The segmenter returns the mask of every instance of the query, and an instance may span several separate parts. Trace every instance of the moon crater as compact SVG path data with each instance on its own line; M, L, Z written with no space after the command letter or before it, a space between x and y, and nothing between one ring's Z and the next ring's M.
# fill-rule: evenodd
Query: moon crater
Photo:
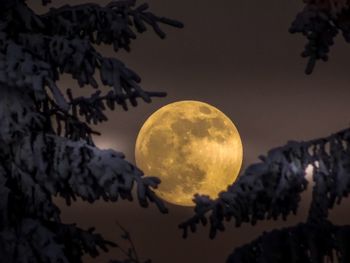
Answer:
M156 194L171 203L187 206L193 206L192 197L197 193L208 195L214 198L221 191L225 190L227 186L235 181L241 167L243 152L240 136L235 126L229 118L216 108L206 103L195 101L182 101L167 105L154 113L145 123L140 131L136 142L135 153L136 164L148 175L156 176L160 178L162 182Z

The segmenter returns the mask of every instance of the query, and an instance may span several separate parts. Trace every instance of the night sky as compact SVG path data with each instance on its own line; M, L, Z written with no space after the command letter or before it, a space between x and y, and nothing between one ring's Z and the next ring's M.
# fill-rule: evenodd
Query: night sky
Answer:
M219 0L148 0L155 14L178 19L186 24L183 30L163 27L168 34L167 40L162 41L151 32L141 35L133 44L131 53L121 52L115 55L110 47L100 47L104 54L118 57L143 77L143 89L169 92L165 99L155 99L152 104L140 103L139 107L126 112L121 109L108 113L109 122L96 127L103 135L95 140L99 146L124 152L128 160L134 164L134 147L138 132L146 119L157 109L169 103L181 100L197 100L209 103L224 112L236 125L243 140L244 152L244 167L257 161L257 157L272 148L284 144L289 140L307 140L328 135L349 126L350 96L348 68L350 50L340 35L332 50L329 63L319 62L313 75L307 76L303 73L307 61L299 56L306 42L302 36L289 34L288 29L295 16L302 8L302 1L272 0L235 1ZM184 240L177 225L192 215L192 208L179 207L168 204L169 214L164 216L153 206L147 209L142 208L135 202L122 201L117 203L98 202L92 205L80 201L67 208L62 200L56 199L62 210L62 218L65 223L77 223L80 227L87 228L93 226L108 239L119 241L120 232L114 221L117 220L130 231L140 256L145 259L151 258L154 263L203 262L223 262L234 249L253 240L265 231L292 225L305 220L311 194L310 188L304 195L298 216L290 217L287 222L277 221L260 222L256 227L245 225L237 230L232 222L227 224L227 230L213 241L208 239L208 229L201 227L197 233ZM346 211L350 206L348 199L330 213L334 223L343 224L350 222ZM114 249L94 260L86 256L86 262L105 262L109 259L122 257L118 250ZM75 82L65 75L60 82L61 87L79 89ZM63 1L53 1L58 6L65 3L76 4L93 1ZM46 9L32 4L40 13ZM83 92L87 94L93 90L88 88ZM103 4L109 1L94 1Z

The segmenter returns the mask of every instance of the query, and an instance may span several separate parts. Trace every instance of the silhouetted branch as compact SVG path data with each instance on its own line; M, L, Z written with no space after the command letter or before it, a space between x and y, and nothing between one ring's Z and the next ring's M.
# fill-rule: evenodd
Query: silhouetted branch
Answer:
M229 263L259 263L263 262L276 263L284 262L285 263L322 263L326 262L333 263L344 263L350 261L350 226L335 226L331 223L326 221L319 224L300 224L296 226L279 230L274 230L268 233L265 233L252 242L236 249L229 257L226 262Z
M148 4L142 4L136 8L136 0L123 0L111 2L104 7L97 4L85 4L74 6L67 5L57 9L51 9L48 13L41 16L47 26L47 32L53 35L60 35L83 38L87 37L91 42L99 44L104 43L113 45L115 52L121 48L130 51L130 44L132 39L136 39L136 35L134 29L139 33L144 33L147 29L147 25L151 26L159 37L164 38L165 34L159 27L160 23L169 25L175 27L181 28L184 26L178 21L162 17L159 17L148 11Z
M160 200L151 189L156 187L160 183L159 179L152 177L143 177L143 173L137 168L125 160L123 154L112 150L101 150L95 147L89 145L83 141L73 141L60 137L52 135L37 134L35 135L27 136L18 142L19 147L14 152L15 158L14 162L13 177L18 178L18 183L22 184L22 189L28 189L30 195L32 187L40 186L46 191L53 195L59 194L66 199L68 204L78 196L87 201L92 202L102 198L106 201L117 201L119 197L123 199L132 200L132 191L134 184L137 184L139 202L143 207L147 207L149 201L154 202L162 212L166 213L168 211ZM32 174L32 181L26 180L21 180L25 174Z
M0 253L2 262L21 262L25 263L38 262L42 262L55 263L59 262L66 263L71 262L82 263L82 256L86 253L93 257L99 256L99 250L108 251L108 247L115 247L114 243L105 240L99 235L94 233L94 229L90 229L86 231L78 228L74 225L67 225L51 221L46 221L29 218L22 218L20 224L10 227L0 231Z
M117 246L117 247L122 253L126 258L123 260L113 260L109 262L112 263L150 263L153 261L149 260L144 261L146 262L141 262L137 253L136 248L130 234L120 223L116 221L116 223L121 230L122 231L121 238L129 243L129 247L128 249L124 249L122 246L118 245Z
M327 61L330 48L334 43L334 39L341 31L346 42L350 42L350 15L349 0L305 0L306 5L302 12L297 15L291 26L290 31L292 33L301 33L307 38L308 42L305 47L302 57L308 57L309 60L305 71L307 75L312 73L316 64L317 60Z
M258 220L271 219L278 219L281 215L284 220L289 214L297 212L301 192L305 190L307 186L305 175L307 166L312 165L315 184L313 192L313 198L309 213L309 222L316 222L325 220L328 215L328 210L332 208L336 202L340 203L342 198L350 193L350 129L346 129L328 137L307 142L290 142L286 145L269 151L267 156L260 156L261 162L249 166L233 185L219 195L218 199L212 200L206 196L196 196L194 200L196 204L194 216L178 226L184 231L184 237L188 236L188 230L195 232L198 224L206 225L209 218L210 230L210 237L214 238L217 232L225 230L224 221L235 219L236 227L245 222L249 222L254 225Z
M72 113L72 107L79 108L79 112L88 122L92 121L96 123L106 121L104 101L109 109L115 109L114 105L121 105L126 111L128 107L127 103L129 100L132 106L137 106L137 98L141 98L146 102L151 102L151 97L164 97L166 93L144 91L139 85L141 78L118 59L105 57L96 50L92 44L114 44L116 52L120 46L125 49L129 49L130 39L137 36L132 32L133 26L140 34L146 30L145 24L149 24L162 38L165 34L159 28L158 23L162 23L177 27L182 27L181 23L155 15L147 11L148 5L135 6L135 1L114 1L104 7L97 4L86 4L75 6L67 6L57 9L51 9L46 15L36 15L22 0L8 5L8 20L0 21L0 83L13 87L31 88L37 102L47 104L51 94L56 105L62 110ZM111 87L112 91L101 97L93 94L90 99L82 97L74 99L72 91L70 100L72 103L71 108L55 83L63 72L69 74L77 81L80 86L90 85L98 89L98 83L94 76L97 69L103 85ZM92 102L97 104L87 106Z
M133 30L143 33L147 24L161 37L166 36L159 26L160 23L182 28L182 23L157 16L147 11L148 5L135 6L135 1L124 0L114 1L103 7L97 4L89 4L51 9L47 14L39 15L30 8L25 0L0 0L0 197L0 261L29 263L34 262L81 262L83 255L87 253L96 257L100 249L105 250L114 244L93 233L93 230L85 231L61 223L59 208L53 203L52 196L60 195L69 203L79 197L85 201L94 202L102 198L106 201L116 201L120 199L133 200L132 188L137 187L137 197L141 206L147 207L150 202L155 203L161 212L168 212L162 201L153 192L160 182L158 178L144 177L142 171L124 159L124 155L118 151L97 149L93 141L92 134L99 134L90 127L91 123L97 124L107 120L104 111L120 105L127 111L129 101L132 106L137 106L137 97L151 103L152 97L163 97L165 93L144 91L140 86L141 78L117 58L105 57L95 48L94 44L113 44L116 52L120 47L129 51L131 40L137 37ZM67 89L67 96L57 85L60 76L65 73L74 78L81 87L89 85L96 89L100 88L95 76L95 72L99 73L101 83L111 89L107 94L102 94L99 90L89 97L74 97L72 90ZM42 4L49 4L50 0L41 0Z

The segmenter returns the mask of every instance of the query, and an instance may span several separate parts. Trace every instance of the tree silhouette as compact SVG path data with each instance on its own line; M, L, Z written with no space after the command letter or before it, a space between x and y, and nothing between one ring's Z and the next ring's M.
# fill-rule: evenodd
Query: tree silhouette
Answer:
M160 23L181 28L182 24L173 20L157 16L148 11L148 4L137 6L134 0L113 1L105 6L94 4L86 4L50 9L47 13L40 15L30 8L25 0L0 0L0 152L0 253L2 262L80 262L83 255L87 253L96 257L101 249L105 250L115 244L94 233L93 229L83 230L73 225L63 224L60 220L60 211L52 200L52 196L62 196L69 204L78 197L90 203L102 198L106 201L117 201L118 198L132 200L132 189L136 184L139 203L146 208L149 202L155 203L162 213L168 211L152 190L161 182L157 178L151 177L144 178L142 171L125 160L122 153L111 150L99 150L93 142L92 134L100 134L91 128L91 124L97 124L107 120L104 110L113 109L120 104L127 111L129 101L133 107L137 105L137 97L151 103L151 97L163 97L166 93L145 91L139 86L140 77L117 59L104 56L96 50L95 45L105 44L112 45L115 51L122 49L129 51L132 40L136 39L137 33L144 33L149 25L162 39L166 36L160 27ZM56 84L62 74L68 74L77 81L80 87L91 86L98 90L89 97L76 97L70 89L66 91L67 97ZM107 94L103 94L95 77L98 73L102 84L111 88ZM49 4L49 0L43 0L42 4Z
M209 237L214 239L218 232L225 230L224 222L234 219L237 227L244 223L256 224L258 220L275 219L282 217L285 221L291 213L296 214L300 199L300 194L307 189L308 183L305 177L307 167L312 166L312 176L315 183L313 190L313 195L307 223L304 227L327 224L328 212L336 203L340 204L343 198L348 196L350 192L350 129L345 129L327 137L304 142L290 141L284 146L270 150L266 156L260 156L261 162L248 166L235 183L219 194L218 198L214 200L206 196L198 194L194 196L195 208L193 217L180 224L179 228L183 230L183 237L187 238L189 231L195 232L199 224L206 226L209 222ZM309 41L302 56L310 58L305 72L311 75L317 60L322 59L326 61L328 57L329 48L333 43L333 38L341 31L346 41L350 43L350 2L346 0L305 0L306 6L302 12L298 14L290 29L290 33L301 33L306 36Z
M350 192L350 129L345 129L327 137L304 142L289 141L286 145L270 150L266 156L260 156L261 162L248 166L235 183L219 194L218 198L214 200L206 196L197 194L194 198L195 206L193 217L178 225L183 231L183 237L186 238L190 231L195 233L199 225L209 225L209 238L215 238L218 232L225 230L224 222L234 220L237 227L244 223L250 223L254 225L260 220L277 219L281 217L286 220L291 213L296 215L301 197L301 193L307 189L308 183L305 177L307 168L311 166L312 176L314 183L312 199L308 214L307 222L292 227L265 233L250 243L236 249L227 259L227 263L277 263L281 262L292 263L310 263L339 262L344 263L350 261L350 226L336 226L328 221L328 212L336 204L340 204L343 198L348 196ZM346 0L305 0L306 5L303 11L298 14L290 29L290 33L301 33L309 40L301 56L309 58L305 73L312 74L317 60L321 59L327 62L329 49L337 33L342 32L346 41L350 43L350 2Z
M136 250L136 248L130 234L121 224L117 222L117 224L121 231L122 231L121 238L128 242L129 246L128 250L124 248L120 245L117 245L117 247L122 253L125 257L125 259L123 260L113 260L109 263L152 263L152 261L151 260L141 261L139 256Z
M234 219L237 227L244 223L256 224L258 220L277 219L281 217L285 220L292 213L296 215L300 199L300 194L307 189L306 168L311 165L314 184L312 200L306 223L289 228L266 233L251 243L235 250L228 259L227 263L271 263L275 262L300 263L349 262L350 256L348 252L350 248L350 226L334 226L327 219L329 210L336 204L340 204L343 198L348 196L350 189L350 129L346 129L328 137L306 142L290 142L285 146L270 150L266 156L260 156L261 162L249 166L236 182L225 191L219 194L217 199L213 200L206 196L197 195L194 200L196 204L194 216L178 226L183 230L183 237L187 237L189 230L195 232L199 224L207 225L208 221L210 226L210 238L215 238L217 232L225 230L224 222Z
M350 43L350 1L346 0L304 0L306 6L297 16L290 29L290 33L301 33L307 38L308 42L301 56L309 58L307 66L305 70L306 74L311 74L314 69L317 60L327 61L330 48L334 43L334 38L341 32L346 42Z
M249 244L236 249L227 259L227 263L259 263L263 262L276 263L284 262L289 263L322 263L326 262L333 263L337 262L342 263L350 262L350 226L335 226L331 223L326 221L319 224L300 224L296 226L279 230L274 230L268 233L265 233L257 239Z
M236 226L246 223L256 224L258 220L275 219L282 217L285 221L289 215L297 212L301 192L306 191L308 183L305 177L307 166L312 165L312 174L314 182L313 195L308 217L308 222L313 223L322 222L327 219L328 212L335 204L339 204L344 197L348 196L350 189L350 128L327 137L306 142L290 142L284 146L270 150L266 156L260 156L261 162L249 166L233 185L219 195L218 199L213 200L206 196L196 196L194 200L196 204L194 216L180 225L184 232L184 237L188 235L188 230L195 231L198 224L206 225L209 218L210 230L210 237L214 238L218 231L224 231L224 221L235 219Z

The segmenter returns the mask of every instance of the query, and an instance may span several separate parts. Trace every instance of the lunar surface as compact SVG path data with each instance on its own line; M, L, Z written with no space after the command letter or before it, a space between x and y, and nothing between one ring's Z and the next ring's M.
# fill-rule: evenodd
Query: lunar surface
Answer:
M223 113L211 105L196 101L180 101L162 107L149 117L141 129L137 138L135 150L136 165L147 175L159 177L162 181L156 192L161 198L171 203L184 206L193 206L193 197L197 193L214 198L236 180L242 164L243 152L241 139L238 131L230 119Z

